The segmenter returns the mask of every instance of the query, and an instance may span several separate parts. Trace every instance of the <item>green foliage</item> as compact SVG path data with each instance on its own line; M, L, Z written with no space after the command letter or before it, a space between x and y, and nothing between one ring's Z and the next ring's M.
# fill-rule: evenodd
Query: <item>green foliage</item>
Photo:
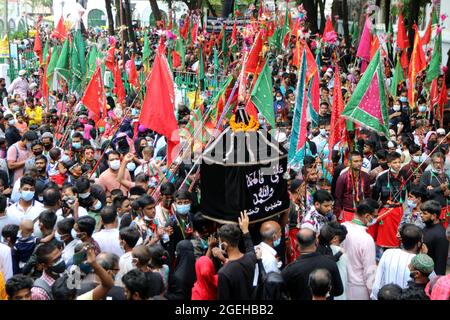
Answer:
M15 32L10 34L11 41L12 40L22 40L26 38L26 31L17 31Z

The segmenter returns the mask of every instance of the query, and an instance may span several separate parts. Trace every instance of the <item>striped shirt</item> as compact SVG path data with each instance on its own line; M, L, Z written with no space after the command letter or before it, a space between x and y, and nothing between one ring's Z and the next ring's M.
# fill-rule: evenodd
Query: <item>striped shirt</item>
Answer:
M378 265L372 290L371 299L376 300L379 291L384 285L391 284L396 284L403 288L408 288L408 281L411 280L410 275L410 271L408 266L411 260L415 255L404 250L396 248L386 250L383 254Z
M39 287L34 286L31 288L32 300L51 300L50 297L47 292L43 289ZM41 279L45 281L51 288L52 286L56 280L51 277L44 271L41 277Z

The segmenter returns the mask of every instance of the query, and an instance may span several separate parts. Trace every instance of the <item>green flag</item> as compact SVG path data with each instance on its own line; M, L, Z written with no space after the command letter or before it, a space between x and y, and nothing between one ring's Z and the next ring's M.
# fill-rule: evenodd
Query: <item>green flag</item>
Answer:
M280 32L281 32L278 26L277 26L272 36L269 40L269 44L273 46L278 49L279 47L280 49Z
M203 80L204 80L205 76L203 56L202 46L200 46L199 58L198 75L200 81Z
M264 117L270 124L272 128L275 128L275 119L273 103L273 96L272 91L273 91L271 71L269 65L267 60L256 82L251 95L251 100Z
M286 6L285 17L284 23L278 40L280 44L279 48L280 46L281 48L281 44L284 44L284 40L286 36L290 31L289 19L288 6Z
M400 57L401 56L397 55L397 60L393 77L391 86L391 90L392 96L397 97L397 88L400 81L404 80L404 71L400 63Z
M70 83L70 49L69 38L67 38L64 43L62 49L55 67L55 71L57 75L64 79L69 85Z
M434 46L432 57L429 65L428 68L426 76L425 83L428 83L439 76L441 72L442 50L442 39L441 32L435 37Z
M76 92L81 96L81 85L85 77L86 70L85 57L85 48L82 36L80 29L78 29L74 35L72 46L70 63L71 67L71 74L72 78L71 89L72 92Z
M352 31L351 38L352 44L355 44L358 39L358 28L356 23L354 22L353 21L352 27Z
M214 56L214 90L216 90L218 86L218 72L220 69L218 58L218 50L215 45L213 48Z
M61 52L61 47L59 46L55 46L57 47L53 47L53 48L50 60L47 67L47 76L46 74L47 79L47 83L50 88L52 88L53 78L54 73L55 69L57 63Z
M176 41L175 48L176 53L180 56L182 69L184 69L186 52L185 51L185 47L183 39L181 36L178 36Z
M389 138L389 123L386 96L383 74L383 69L380 56L380 49L378 49L367 68L363 74L348 103L343 111L341 116L371 130L375 131Z
M94 44L90 49L88 59L88 71L87 78L90 80L96 68L96 61L98 54L97 46Z
M150 58L150 47L148 37L146 33L144 36L144 41L142 55L142 62L145 66L147 64Z

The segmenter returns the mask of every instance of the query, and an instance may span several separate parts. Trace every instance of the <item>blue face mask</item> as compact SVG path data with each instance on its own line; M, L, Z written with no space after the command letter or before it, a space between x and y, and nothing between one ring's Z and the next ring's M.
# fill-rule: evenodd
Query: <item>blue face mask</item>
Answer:
M97 200L97 202L92 207L94 211L98 211L102 208L102 204L101 201Z
M178 213L184 215L188 213L189 213L191 205L189 204L185 204L183 205L176 205L176 209Z
M407 97L405 97L401 96L400 98L399 96L399 101L403 102L407 102Z
M416 208L417 204L413 201L409 199L407 199L407 203L408 207L412 209Z
M130 171L134 171L136 168L136 164L133 162L129 162L127 165L127 169Z
M54 236L57 241L62 242L61 235L57 232L55 232Z
M30 201L34 198L35 192L33 191L21 191L21 198L25 201Z
M73 142L72 145L73 148L76 149L80 149L81 147L81 142Z
M273 245L274 247L278 247L280 245L281 241L281 237L273 241Z

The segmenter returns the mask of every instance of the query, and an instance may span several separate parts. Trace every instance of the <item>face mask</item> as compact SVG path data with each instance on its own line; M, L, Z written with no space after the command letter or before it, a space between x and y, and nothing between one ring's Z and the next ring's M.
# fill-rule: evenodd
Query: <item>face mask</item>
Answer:
M399 96L399 101L402 102L407 102L407 97L405 97L401 96L400 98Z
M127 165L127 169L130 171L134 171L136 168L136 164L133 162L129 162Z
M114 161L110 161L109 164L110 168L113 170L118 170L120 167L120 160L112 160Z
M12 119L8 121L9 126L14 126L16 122L15 119Z
M14 112L18 112L20 109L20 107L18 106L13 106L13 108L12 108Z
M325 129L320 129L320 135L324 136L328 135L327 134Z
M277 102L278 101L281 101L282 99L282 97L276 97Z
M89 197L90 196L90 192L85 192L87 193L80 193L79 196L81 199L85 199Z
M417 163L418 165L421 161L421 156L413 156L413 159L412 157L413 162Z
M429 150L433 150L434 149L436 145L436 141L429 141L428 144L428 148Z
M87 119L80 119L79 122L83 124L87 124Z
M61 157L60 161L65 163L66 162L70 161L70 157L67 155L65 154Z
M73 148L76 149L80 149L81 147L81 142L73 142L72 145Z
M77 240L81 240L78 236L77 232L73 229L71 231L71 236L72 238Z
M371 219L367 224L366 226L369 227L376 224L377 223L377 219L375 218L371 218Z
M407 199L407 203L408 207L412 209L416 208L417 204L413 201L409 199Z
M416 271L412 271L411 273L410 271L410 278L415 279L415 278L417 274L417 272Z
M32 143L31 142L27 142L29 143L26 143L26 146L27 150L31 150Z
M420 110L418 111L422 113L425 112L427 110L426 106L422 105L420 106L419 106L418 110Z
M187 204L183 205L176 205L176 209L178 213L184 215L189 213L191 205L190 204Z
M442 174L443 171L440 169L439 170L434 168L433 167L431 171L436 174Z
M32 200L34 197L35 192L33 191L21 191L21 198L25 201L27 202Z
M62 242L61 235L57 232L56 231L54 236L57 241Z
M98 211L102 208L102 204L101 201L97 200L93 207L92 207L94 211Z
M132 116L136 116L138 114L137 109L133 108L131 110L131 114Z
M280 245L281 241L281 237L273 241L273 245L274 247L278 247Z
M144 221L149 222L147 223L151 223L155 220L154 219L149 217L145 215L144 216Z
M387 170L388 168L388 164L387 163L383 163L379 165L383 168L381 169Z
M393 110L397 112L400 111L400 106L398 105L394 105L393 108Z
M52 266L47 270L50 271L52 273L56 274L60 274L64 272L66 268L66 266L65 262L61 257L59 260L52 264Z
M390 171L395 174L399 173L398 172L398 171L392 168L390 168Z
M44 148L48 151L52 149L52 144L44 144Z

